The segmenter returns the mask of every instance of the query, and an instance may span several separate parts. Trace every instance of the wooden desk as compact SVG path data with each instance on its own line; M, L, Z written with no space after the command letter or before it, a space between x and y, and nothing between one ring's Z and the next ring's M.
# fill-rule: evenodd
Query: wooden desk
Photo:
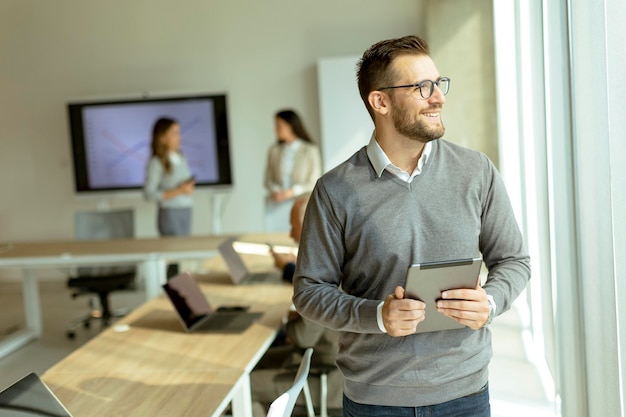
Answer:
M166 280L166 265L168 261L196 259L204 260L213 257L217 254L217 246L231 235L225 236L205 236L129 239L102 241L73 241L21 242L3 244L5 251L0 253L0 268L18 268L22 270L22 290L24 297L24 310L26 327L8 337L4 338L0 344L0 358L41 335L42 327L38 283L35 271L39 269L92 265L131 264L138 265L140 273L144 281L146 300L161 294L161 284ZM289 244L290 240L284 232L279 234L247 234L239 236L242 241L255 242L269 241L279 244Z
M212 306L250 304L250 311L264 311L262 318L241 334L229 334L185 333L170 303L162 296L147 302L122 320L93 339L47 371L42 378L65 405L76 417L87 416L220 416L232 400L233 416L251 416L251 407L249 374L271 343L291 302L292 288L289 284L277 285L232 286L228 277L222 275L219 279L213 277L209 282L201 276L196 277ZM129 330L124 332L115 331L123 324L130 325Z

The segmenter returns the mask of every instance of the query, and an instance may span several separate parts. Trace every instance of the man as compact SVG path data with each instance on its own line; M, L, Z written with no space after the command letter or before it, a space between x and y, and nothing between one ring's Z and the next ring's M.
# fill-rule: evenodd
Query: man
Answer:
M348 160L320 178L314 190L307 208L294 283L294 304L300 314L327 327L341 331L337 363L344 376L344 416L415 415L452 416L489 416L488 364L492 354L488 325L494 315L508 310L529 279L529 260L501 178L486 156L440 139L445 131L441 115L450 80L441 76L430 56L428 44L418 36L380 41L367 50L359 62L358 83L361 96L374 122L375 128L371 141ZM425 317L425 305L421 301L404 298L404 284L410 264L482 256L489 273L483 287L445 291L437 305L440 312L466 326L461 329L414 334Z
M304 193L295 199L290 212L290 236L296 243L300 242L302 227L307 204L310 197L310 193ZM292 253L284 253L272 251L272 254L276 268L283 271L283 280L290 282L292 282L296 264L296 256Z
M270 349L264 356L251 374L251 381L253 402L253 413L255 417L265 416L270 403L288 389L292 384L296 371L301 359L301 351L306 348L314 347L314 354L312 360L313 369L329 370L327 383L328 387L328 408L339 409L342 405L342 375L335 367L335 363L338 346L338 332L323 327L301 316L296 311L290 311L285 327L285 337L281 344ZM290 236L297 244L300 240L303 220L310 193L306 193L295 199L290 214L290 221L291 227ZM296 256L290 253L272 252L276 267L283 270L283 279L291 283L295 269ZM310 387L314 405L319 407L320 401L320 383L313 383L314 377L310 377Z

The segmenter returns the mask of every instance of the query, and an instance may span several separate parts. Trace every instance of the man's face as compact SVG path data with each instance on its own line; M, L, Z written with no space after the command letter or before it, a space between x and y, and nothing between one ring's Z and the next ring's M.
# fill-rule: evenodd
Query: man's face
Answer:
M421 94L419 88L403 88L391 90L390 95L392 106L391 111L392 121L397 132L408 138L425 143L442 137L445 131L441 116L442 107L445 102L445 97L436 85L430 98L424 99ZM425 55L405 55L397 58L392 64L397 77L395 85L416 84L425 80L437 80L440 76L431 58Z

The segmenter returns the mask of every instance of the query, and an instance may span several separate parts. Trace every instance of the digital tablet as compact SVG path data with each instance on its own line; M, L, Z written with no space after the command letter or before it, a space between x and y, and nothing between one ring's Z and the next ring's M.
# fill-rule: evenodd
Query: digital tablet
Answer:
M477 287L482 262L482 258L469 258L449 261L416 264L409 266L405 287L405 297L420 300L426 304L425 319L417 326L416 333L420 333L461 328L465 326L437 311L436 303L441 297L441 293L446 290L465 288L472 289Z

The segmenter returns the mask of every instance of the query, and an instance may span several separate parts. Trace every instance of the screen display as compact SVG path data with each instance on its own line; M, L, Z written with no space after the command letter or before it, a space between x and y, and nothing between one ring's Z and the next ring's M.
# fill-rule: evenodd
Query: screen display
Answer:
M147 164L151 157L152 127L158 118L165 117L178 121L181 131L181 149L196 180L196 185L231 185L231 180L225 95L215 96L204 96L83 103L72 103L68 105L74 158L75 185L78 192L130 189L142 189L144 182Z

